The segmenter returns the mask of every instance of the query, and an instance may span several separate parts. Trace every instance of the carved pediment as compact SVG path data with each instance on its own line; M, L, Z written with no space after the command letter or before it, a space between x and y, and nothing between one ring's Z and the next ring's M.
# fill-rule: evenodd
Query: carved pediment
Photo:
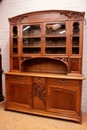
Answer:
M14 17L9 19L10 23L17 24L21 22L24 18L29 17L26 15L22 15L20 16Z
M68 12L63 12L59 13L62 14L66 16L71 19L72 18L80 18L80 17L84 18L85 13L83 12L79 13L81 12L74 12L70 11Z
M39 11L27 13L20 15L10 18L9 17L9 22L13 24L17 24L23 22L24 19L27 18L26 20L31 21L29 20L33 21L32 20L35 22L36 22L38 18L40 23L41 19L45 20L46 21L51 20L51 18L49 18L50 14L53 20L53 16L54 17L57 19L62 19L60 18L64 19L62 18L70 19L74 19L72 18L76 19L80 19L79 18L83 19L85 14L84 12L69 11L65 10L49 10L47 11ZM54 14L55 12L55 16ZM45 17L42 17L43 16Z

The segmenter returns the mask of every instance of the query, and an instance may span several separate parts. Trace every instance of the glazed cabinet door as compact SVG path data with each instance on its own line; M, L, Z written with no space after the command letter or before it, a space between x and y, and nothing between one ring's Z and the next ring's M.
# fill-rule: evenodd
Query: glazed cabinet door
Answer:
M20 25L11 25L10 28L10 33L11 31L10 36L10 71L19 71L19 67L20 69L19 65L19 61L20 47L21 46L20 39Z
M83 44L82 46L83 37L82 39L83 35L83 30L82 32L83 28L83 21L71 21L71 25L70 29L71 27L70 38L70 49L71 47L70 55L77 56L81 56L82 54L82 48Z
M55 112L57 116L58 114L62 115L62 113L64 117L64 115L67 116L65 115L70 116L68 115L72 116L76 116L80 117L81 115L81 107L80 109L81 101L80 103L81 99L81 81L68 80L64 79L51 79L47 80L51 82L48 85L48 96L47 111L51 112Z
M31 55L41 55L41 24L26 24L22 26L22 42L21 40L22 44L22 46L21 53L24 55L28 55L26 54Z
M11 33L9 34L11 34L10 39L10 50L11 48L10 53L12 55L18 55L19 53L19 32L20 28L19 30L19 25L11 25L10 30Z
M6 75L6 108L19 109L19 108L22 109L32 108L32 84L31 80L33 80L29 77L27 77L15 75L14 76L10 75Z
M67 43L68 38L67 40L68 32L68 21L60 21L62 22L58 22L46 23L45 28L46 28L45 31L45 55L67 55L68 53L67 49L67 45L68 41Z

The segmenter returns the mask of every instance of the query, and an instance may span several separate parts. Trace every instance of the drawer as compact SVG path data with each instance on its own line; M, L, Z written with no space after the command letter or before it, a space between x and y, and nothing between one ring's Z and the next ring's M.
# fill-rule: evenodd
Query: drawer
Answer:
M82 83L82 81L81 80L69 79L60 79L48 78L47 81L49 84L53 84L66 85L72 85L70 86L77 85L81 85Z
M19 75L6 75L6 80L7 80L11 81L9 80L14 81L24 81L31 82L32 81L32 77L23 76Z
M41 83L45 83L45 78L41 77L34 77L34 82Z

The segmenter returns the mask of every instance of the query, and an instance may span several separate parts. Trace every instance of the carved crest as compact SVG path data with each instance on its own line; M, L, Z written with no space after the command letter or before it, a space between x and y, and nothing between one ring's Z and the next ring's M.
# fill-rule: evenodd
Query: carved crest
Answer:
M17 16L10 19L9 20L11 23L16 24L21 23L21 21L25 18L29 16L25 15L20 15L22 16Z
M79 13L81 12L74 12L71 11L67 12L63 12L59 13L62 15L62 14L66 16L71 19L72 18L80 18L80 17L84 18L85 13L83 12Z

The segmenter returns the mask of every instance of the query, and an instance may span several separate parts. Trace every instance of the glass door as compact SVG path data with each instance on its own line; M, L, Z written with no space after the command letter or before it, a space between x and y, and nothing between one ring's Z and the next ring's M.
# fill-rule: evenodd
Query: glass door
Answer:
M45 35L46 40L45 38L46 43L45 50L45 54L53 54L53 55L57 54L55 55L60 54L66 54L66 23L62 22L58 23L50 23L46 24L46 28L45 33L46 37Z
M71 32L72 30L71 34L72 32L71 37L72 50L72 54L76 54L76 55L80 53L80 23L78 22L73 22L72 25L72 29Z
M22 53L25 54L40 54L41 52L41 30L40 25L23 25L22 32Z
M12 31L12 46L13 50L12 48L12 54L18 54L18 28L15 24L15 26L13 26Z

